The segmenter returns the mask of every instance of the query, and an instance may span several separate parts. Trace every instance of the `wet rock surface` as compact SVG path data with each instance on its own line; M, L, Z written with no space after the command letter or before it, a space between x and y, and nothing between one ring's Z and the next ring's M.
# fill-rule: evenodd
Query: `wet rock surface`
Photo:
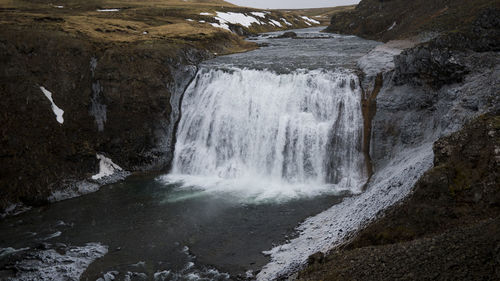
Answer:
M80 247L70 246L60 243L53 244L45 243L41 243L36 249L29 250L29 248L19 249L10 254L7 258L0 257L0 278L3 280L18 280L22 281L35 280L78 280L89 264L97 259L102 257L108 252L108 248L98 243L89 243Z
M277 38L296 38L298 36L297 33L293 32L287 32L283 33L283 34L276 37Z

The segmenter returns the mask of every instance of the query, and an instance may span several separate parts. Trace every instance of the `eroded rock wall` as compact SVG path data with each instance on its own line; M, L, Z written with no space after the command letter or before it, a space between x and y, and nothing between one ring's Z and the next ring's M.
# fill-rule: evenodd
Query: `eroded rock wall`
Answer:
M1 90L0 113L1 125L0 134L1 147L0 158L0 207L5 207L10 203L21 201L26 204L43 203L52 192L66 188L99 172L96 153L104 154L125 170L132 171L167 169L172 153L170 142L172 135L171 98L179 94L195 74L197 63L211 56L209 52L184 45L180 46L166 42L122 44L99 44L57 32L18 32L11 30L5 30L0 33ZM51 92L54 103L64 111L62 125L57 121L49 101L39 87L43 87Z

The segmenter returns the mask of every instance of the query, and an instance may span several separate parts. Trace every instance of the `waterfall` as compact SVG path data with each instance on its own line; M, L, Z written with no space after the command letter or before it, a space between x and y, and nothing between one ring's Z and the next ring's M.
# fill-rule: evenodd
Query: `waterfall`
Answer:
M182 181L187 185L210 190L242 192L249 196L265 199L272 197L292 197L342 191L357 193L366 180L366 175L362 145L361 90L355 74L345 71L299 70L286 74L278 74L267 70L232 69L213 69L201 68L185 93L182 105L182 114L177 133L172 173L165 178L169 181Z

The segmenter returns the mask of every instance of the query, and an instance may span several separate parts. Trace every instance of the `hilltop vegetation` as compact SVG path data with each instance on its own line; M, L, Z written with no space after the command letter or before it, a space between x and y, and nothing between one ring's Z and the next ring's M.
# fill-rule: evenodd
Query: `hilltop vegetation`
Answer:
M308 27L312 25L293 12L287 13L278 11L264 12L258 9L239 7L224 1L216 0L194 0L190 1L158 0L143 1L111 0L70 1L26 0L22 1L0 0L0 23L4 29L28 30L32 32L37 31L57 31L80 37L84 36L93 41L102 42L129 42L159 40L166 40L173 43L195 43L205 39L209 40L225 30L213 26L221 23L217 17L217 12L236 13L243 17L247 16L255 19L260 23L249 26L240 26L236 24L229 24L229 28L238 35L292 28ZM249 48L239 41L240 48L231 51L238 51ZM251 15L256 12L261 16Z

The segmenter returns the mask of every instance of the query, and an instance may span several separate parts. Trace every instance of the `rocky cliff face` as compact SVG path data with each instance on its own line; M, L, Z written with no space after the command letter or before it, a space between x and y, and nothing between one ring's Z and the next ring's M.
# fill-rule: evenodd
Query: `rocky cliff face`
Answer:
M413 36L424 37L432 37L442 33L467 34L467 36L460 35L463 38L476 36L475 40L455 41L460 45L470 44L487 45L494 41L498 47L498 32L485 34L483 29L489 29L498 23L499 0L452 0L439 0L435 1L421 0L412 1L396 0L362 0L354 10L333 15L327 31L337 33L353 34L363 37L383 41L408 38Z
M378 220L359 233L353 240L326 257L319 256L310 259L311 265L301 273L299 280L378 280L388 278L454 280L500 279L500 252L498 247L500 230L498 226L500 211L500 191L498 183L500 179L500 141L499 137L500 127L498 112L493 112L479 117L470 122L460 131L440 139L434 145L434 168L425 173L416 184L412 195L400 204L392 207Z
M2 96L1 109L1 157L2 175L0 180L1 206L20 200L26 204L44 203L53 192L66 190L57 196L69 197L82 193L100 183L88 179L100 171L96 154L103 154L127 171L156 170L167 169L172 155L172 127L175 122L177 109L172 109L171 100L175 102L196 72L196 64L212 56L212 52L187 45L177 45L166 42L125 44L99 44L57 32L30 32L19 33L14 30L3 30L0 37L1 85ZM62 124L57 121L49 101L40 86L51 92L54 103L64 111ZM232 40L220 37L206 44L215 51L224 51Z

